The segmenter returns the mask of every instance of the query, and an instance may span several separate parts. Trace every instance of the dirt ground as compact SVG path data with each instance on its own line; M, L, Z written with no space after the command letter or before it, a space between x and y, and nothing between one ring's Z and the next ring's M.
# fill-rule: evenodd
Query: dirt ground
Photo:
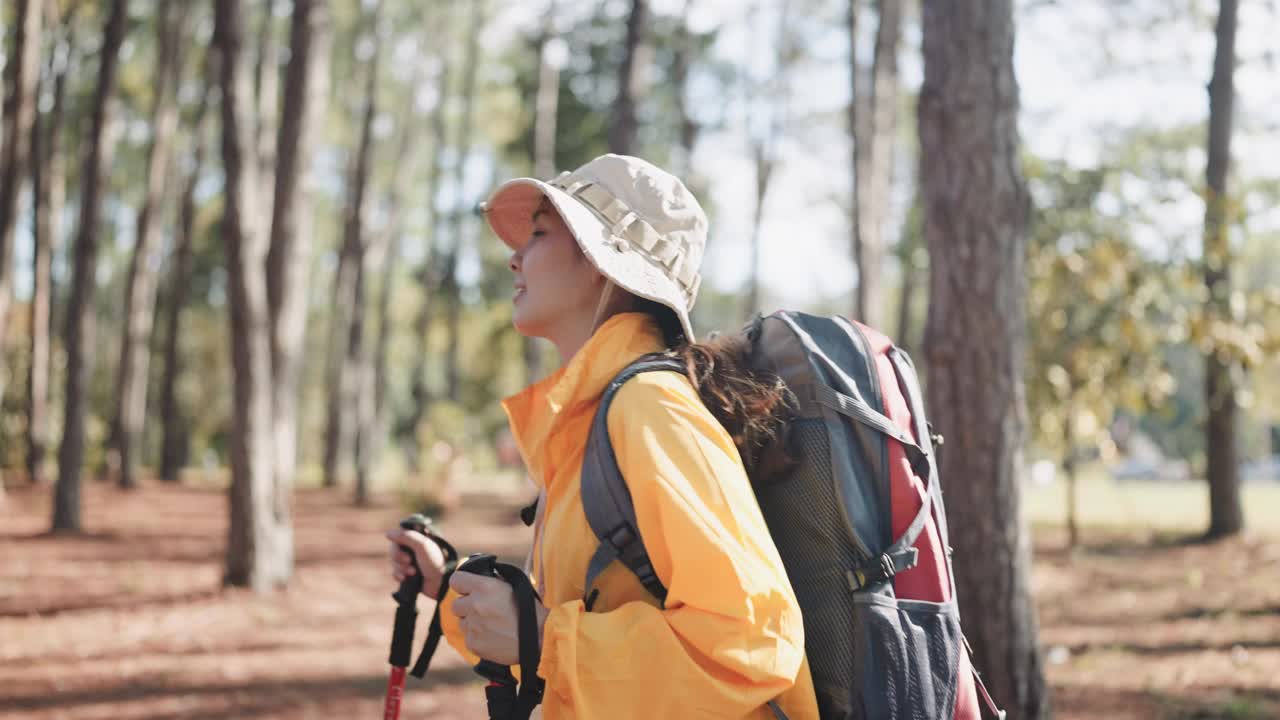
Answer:
M403 512L389 497L370 509L353 509L346 492L300 491L296 511L297 574L289 590L265 597L219 587L226 520L225 492L150 484L132 493L92 483L86 487L84 536L50 536L49 490L10 489L0 515L0 717L17 719L256 718L373 718L381 714L393 604L381 530L394 524ZM1057 530L1038 531L1034 578L1054 707L1059 718L1280 718L1280 541L1252 536L1213 545L1188 544L1171 537L1092 532L1088 549L1066 554ZM481 684L459 657L445 648L426 682L411 680L402 718L484 718ZM471 498L442 528L460 548L490 550L517 557L528 532L515 518L517 501Z

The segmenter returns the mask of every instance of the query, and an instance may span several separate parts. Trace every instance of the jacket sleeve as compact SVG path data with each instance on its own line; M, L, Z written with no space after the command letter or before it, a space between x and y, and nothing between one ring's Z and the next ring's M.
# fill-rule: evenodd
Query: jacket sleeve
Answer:
M613 720L635 717L728 718L749 716L793 685L803 663L804 643L800 611L734 445L728 435L700 401L686 379L676 373L656 372L639 376L621 388L608 417L609 435L634 501L639 528L657 575L669 589L665 609L634 601L608 612L586 613L580 600L553 607L546 622L540 674L547 680L546 704L562 706L551 717L606 718Z
M440 606L440 613L441 627L444 638L471 666L480 662L480 658L473 653L466 647L465 636L462 630L459 618L453 613L453 604L461 595L449 589L445 594Z

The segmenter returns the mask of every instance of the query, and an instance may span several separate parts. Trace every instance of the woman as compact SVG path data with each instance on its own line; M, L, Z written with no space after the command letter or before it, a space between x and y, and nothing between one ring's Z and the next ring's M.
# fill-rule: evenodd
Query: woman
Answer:
M543 703L545 718L771 718L767 703L775 700L790 719L818 717L807 664L800 610L753 494L740 454L772 429L783 409L781 388L740 371L733 346L694 345L689 313L697 295L707 222L700 205L678 179L638 158L607 154L548 183L526 178L506 182L486 202L486 215L495 233L513 250L514 324L519 333L551 340L561 356L560 370L503 402L510 425L540 496L528 571L540 594L541 677L547 682ZM614 562L589 589L581 587L596 541L583 513L579 487L585 441L603 389L617 373L641 355L664 350L674 351L691 373L651 372L636 377L621 388L607 417L610 438L634 501L640 531L657 574L669 591L661 606L628 569ZM518 654L514 598L506 582L467 573L453 574L442 618L450 643L469 656L516 665ZM399 545L411 548L424 575L424 594L435 594L444 560L435 544L416 532L388 531L396 581L415 572ZM583 601L588 591L599 591L588 613Z

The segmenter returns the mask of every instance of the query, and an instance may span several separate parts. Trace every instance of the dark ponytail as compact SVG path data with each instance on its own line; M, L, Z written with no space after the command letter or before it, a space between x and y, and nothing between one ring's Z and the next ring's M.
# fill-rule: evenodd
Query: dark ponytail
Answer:
M671 351L685 366L686 374L705 405L731 436L748 471L753 471L762 449L777 437L790 412L787 389L778 377L752 368L750 360L750 344L744 336L739 334L722 335L700 343L688 343L677 315L670 308L650 300L637 298L635 310L649 315L655 319L663 334L665 343Z

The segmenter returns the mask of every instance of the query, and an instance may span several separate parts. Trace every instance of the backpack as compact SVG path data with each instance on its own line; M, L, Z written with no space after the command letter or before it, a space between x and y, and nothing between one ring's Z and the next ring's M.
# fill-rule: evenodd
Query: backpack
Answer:
M779 376L792 396L794 412L773 444L763 449L749 479L802 611L806 650L821 718L955 720L979 718L978 689L995 715L1000 716L972 666L960 626L935 449L942 441L928 426L918 379L909 357L878 331L840 317L827 318L785 311L751 321L745 330L753 368ZM599 544L583 586L590 591L597 576L615 559L625 564L661 603L667 591L651 566L638 528L632 501L609 440L606 415L619 388L641 372L685 370L670 356L651 354L626 367L607 386L592 425L585 452L580 491L586 515ZM769 703L777 718L785 717L775 703Z

